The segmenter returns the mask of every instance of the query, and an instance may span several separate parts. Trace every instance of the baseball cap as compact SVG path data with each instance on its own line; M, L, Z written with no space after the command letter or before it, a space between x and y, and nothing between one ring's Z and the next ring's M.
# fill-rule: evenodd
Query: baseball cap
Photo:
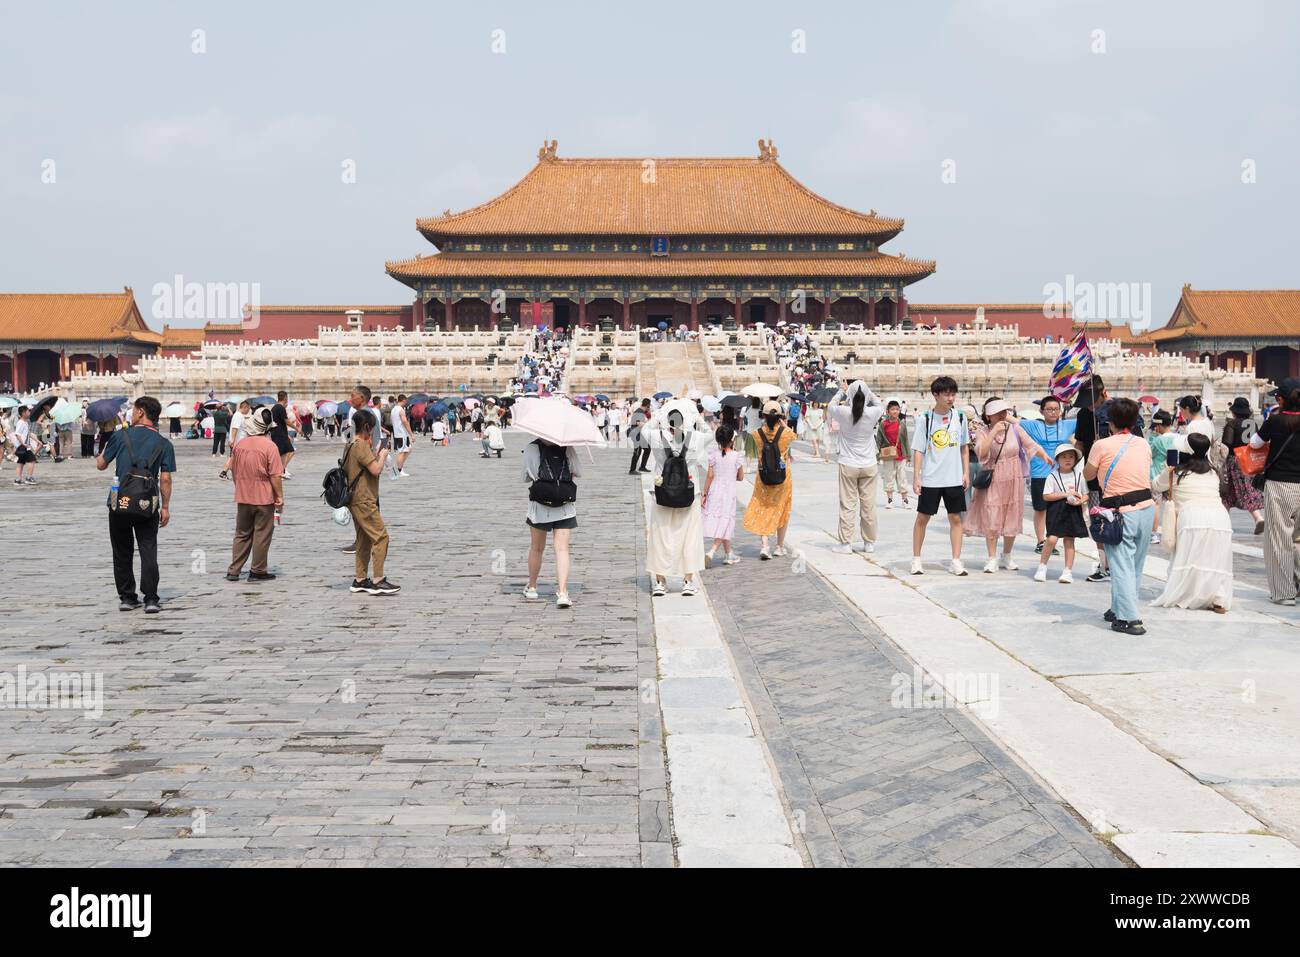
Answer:
M1275 396L1285 394L1289 394L1300 389L1300 378L1288 377L1281 380L1276 388L1270 391L1268 395Z

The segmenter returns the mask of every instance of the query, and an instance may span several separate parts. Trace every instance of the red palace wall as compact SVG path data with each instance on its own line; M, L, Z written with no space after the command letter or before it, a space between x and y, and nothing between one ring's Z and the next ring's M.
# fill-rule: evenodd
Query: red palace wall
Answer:
M1044 317L1042 305L1035 305L1027 308L1001 309L985 306L983 316L987 325L1012 326L1018 329L1021 336L1043 339L1050 335L1056 341L1063 339L1068 341L1074 334L1072 319L1067 315L1056 318ZM909 316L915 324L936 325L947 328L974 323L976 315L974 307L958 311L913 304L909 304Z
M209 328L205 333L205 341L220 343L250 342L292 339L316 339L321 328L348 328L346 312L337 310L306 311L302 310L278 311L273 307L263 307L255 323L245 323L241 329ZM364 310L360 330L371 331L400 327L407 330L414 330L413 308L409 305L389 311Z

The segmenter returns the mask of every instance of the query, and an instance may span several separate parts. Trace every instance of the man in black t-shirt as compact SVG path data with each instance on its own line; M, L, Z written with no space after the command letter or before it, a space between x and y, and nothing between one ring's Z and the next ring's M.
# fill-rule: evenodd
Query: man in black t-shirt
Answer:
M277 393L277 401L272 410L272 427L268 433L280 454L283 470L283 478L287 479L291 478L288 466L294 455L294 448L288 432L288 395L286 391L282 390Z

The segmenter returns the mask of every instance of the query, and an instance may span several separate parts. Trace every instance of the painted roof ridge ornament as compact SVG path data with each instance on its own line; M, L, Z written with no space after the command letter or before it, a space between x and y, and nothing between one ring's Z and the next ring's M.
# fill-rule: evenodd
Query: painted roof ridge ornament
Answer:
M765 140L760 138L758 141L759 153L759 159L766 161L775 161L779 154L770 138Z
M538 151L538 160L543 162L556 160L557 156L557 140L553 139L548 142L544 139L542 147Z

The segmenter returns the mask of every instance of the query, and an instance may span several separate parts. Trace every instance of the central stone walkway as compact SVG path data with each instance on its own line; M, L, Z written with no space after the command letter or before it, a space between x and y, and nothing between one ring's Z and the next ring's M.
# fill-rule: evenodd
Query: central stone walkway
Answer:
M846 604L817 573L788 558L759 562L752 536L743 535L738 550L746 560L709 578L709 594L755 710L793 815L815 866L1118 866L1118 861L1076 818L961 712L950 708L895 707L894 689L913 678L913 665L858 612Z
M554 560L544 563L540 602L525 603L527 531L519 452L526 438L511 432L503 459L481 460L470 438L457 435L447 449L419 439L405 479L382 478L381 504L392 538L387 574L404 589L391 599L348 593L353 559L338 550L353 534L334 525L319 495L321 477L343 448L338 441L302 442L271 554L272 583L225 582L234 513L231 484L219 478L206 441L180 442L172 525L160 533L163 613L117 612L104 507L108 477L80 458L38 468L39 487L0 492L0 517L23 583L11 588L0 632L0 671L102 673L103 717L64 710L0 710L0 862L85 865L578 864L671 864L663 762L653 708L642 708L638 662L653 663L647 595L636 579L645 557L637 484L626 480L625 452L599 451L581 483L569 611L554 608Z

